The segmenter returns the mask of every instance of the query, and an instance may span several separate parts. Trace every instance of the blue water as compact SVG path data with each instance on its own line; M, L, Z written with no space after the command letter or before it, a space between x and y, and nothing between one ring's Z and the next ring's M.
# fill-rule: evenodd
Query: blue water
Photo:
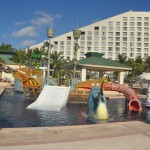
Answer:
M13 89L7 89L0 98L0 128L4 128L25 127L34 127L55 126L62 126L79 125L90 124L103 123L103 122L91 119L86 116L86 105L80 104L67 104L67 107L63 108L60 112L45 111L33 110L26 109L27 106L33 102L31 99L27 99L27 97L23 94L14 92ZM129 114L129 113L126 108L126 100L124 99L110 99L106 101L108 102L107 103L109 114L109 119L105 122L118 122L135 120L139 120L150 124L150 109L145 108L143 103L142 102L143 109L142 113L135 113Z

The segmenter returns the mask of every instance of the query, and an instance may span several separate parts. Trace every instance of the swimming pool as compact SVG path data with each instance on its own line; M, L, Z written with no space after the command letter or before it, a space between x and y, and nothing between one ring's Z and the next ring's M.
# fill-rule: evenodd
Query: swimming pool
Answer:
M0 98L0 128L5 128L34 127L55 126L61 126L82 125L89 124L104 123L94 120L92 120L86 116L86 105L80 104L74 104L70 103L64 108L59 112L32 110L26 109L26 107L33 102L29 99L22 93L18 93L13 91L13 89L6 89L2 96ZM109 120L107 120L108 124L110 122L118 122L135 120L139 120L150 124L150 109L146 109L144 106L142 113L131 113L130 115L126 108L126 100L124 99L109 99L108 98L107 103L109 114Z

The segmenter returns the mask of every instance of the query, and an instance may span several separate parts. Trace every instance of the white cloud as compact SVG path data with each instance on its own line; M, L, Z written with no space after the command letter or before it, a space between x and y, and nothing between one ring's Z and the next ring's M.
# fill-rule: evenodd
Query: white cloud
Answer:
M34 19L31 19L31 24L36 25L34 26L38 26L47 25L51 23L51 21L52 21L57 18L61 18L62 16L59 14L54 15L50 15L43 11L38 11L37 10L36 15L38 15L38 17Z
M16 22L15 25L17 26L19 26L25 23L23 22Z
M19 37L23 37L28 36L29 37L33 37L38 35L38 32L37 32L35 27L33 26L28 26L26 27L25 27L21 29L18 31L12 33L13 36L19 38Z
M35 45L36 41L35 43L35 40L26 40L22 42L21 41L21 45L26 46L26 47Z

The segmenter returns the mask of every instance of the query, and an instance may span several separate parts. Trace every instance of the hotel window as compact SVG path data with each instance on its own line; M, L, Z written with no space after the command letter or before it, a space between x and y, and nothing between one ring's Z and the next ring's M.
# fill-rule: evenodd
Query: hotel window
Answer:
M88 35L92 35L92 31L88 31L87 33Z
M147 37L149 36L149 33L144 33L144 36Z
M102 42L101 44L102 46L106 46L106 42Z
M130 31L134 31L134 27L130 27Z
M66 50L70 51L71 50L71 46L67 46Z
M120 46L120 42L116 42L115 45L116 46Z
M141 17L137 17L137 21L142 21L142 18Z
M113 53L112 52L108 52L108 55L111 60Z
M123 17L123 21L127 21L127 17Z
M94 47L94 51L98 51L99 49L99 47Z
M116 32L116 36L120 36L120 32Z
M113 22L109 22L109 26L112 27L113 26Z
M144 43L144 47L149 47L149 44L148 43Z
M95 35L99 35L99 31L95 31L94 34Z
M127 36L127 32L123 32L123 36Z
M142 31L142 28L141 27L137 27L137 31Z
M134 48L130 48L130 52L134 52Z
M134 37L130 37L130 41L134 41Z
M137 48L137 52L141 52L141 48Z
M144 57L148 57L148 53L144 53Z
M91 41L92 40L92 36L87 36L87 40Z
M123 31L127 31L127 27L123 27Z
M130 17L130 21L134 21L136 19L134 17Z
M123 52L127 52L127 48L124 48L123 46Z
M109 31L113 31L113 27L109 27Z
M94 46L99 46L99 42L94 42Z
M92 42L87 42L87 45L90 46L92 45Z
M71 40L71 36L67 36L67 40Z
M71 45L71 41L67 41L67 45Z
M107 49L105 47L101 47L101 51L105 51Z
M80 38L80 40L85 40L85 36L81 35Z
M108 47L108 51L113 51L113 48L112 47Z
M149 26L149 22L144 22L144 26Z
M105 31L106 31L106 27L104 26L102 26L102 30Z
M134 43L132 42L130 42L130 47L134 47Z
M70 56L68 55L70 55L70 51L66 51L66 55Z
M130 32L130 36L134 36L134 32Z
M94 40L97 41L99 41L99 36L94 36Z
M120 52L120 48L118 47L114 48L116 49L116 51Z
M123 37L123 41L127 41L127 37Z
M116 26L120 26L120 22L116 22Z
M91 47L87 47L88 51L91 51Z
M148 48L144 48L144 52L149 52Z
M141 53L137 53L137 57L141 57Z
M137 38L137 41L140 42L142 41L141 38Z
M108 42L108 46L113 46L113 42Z
M114 38L110 37L109 36L108 41L113 41L113 39Z
M143 34L141 32L137 32L137 36L141 36Z
M134 53L130 53L130 57L134 57Z
M144 31L149 31L149 29L150 28L146 27L145 26Z
M85 35L85 32L81 32L81 35Z
M106 37L102 37L102 41L106 41Z
M80 46L84 46L85 44L85 42L84 41L80 41Z
M113 36L113 32L109 32L108 34L109 36Z
M125 42L123 42L123 46L127 46L127 43Z
M130 26L134 26L134 22L130 22Z
M116 41L120 41L120 37L116 37Z
M141 43L137 43L137 47L141 47Z
M95 27L95 30L99 30L99 27Z
M137 22L137 26L142 26L142 22Z
M80 51L84 51L85 49L85 47L81 46L80 47Z
M123 22L123 26L127 26L127 22Z
M144 17L144 21L149 21L149 17Z
M148 38L144 38L144 42L149 42L149 39Z
M80 56L83 57L84 57L84 52L80 52Z
M120 31L120 27L116 27L116 31Z
M58 49L58 47L57 46L53 46L53 51L57 51Z
M54 41L54 45L58 45L58 41Z
M63 51L64 50L64 46L60 46L60 51Z
M60 41L60 45L64 45L64 41Z
M102 32L102 36L106 36L106 32Z

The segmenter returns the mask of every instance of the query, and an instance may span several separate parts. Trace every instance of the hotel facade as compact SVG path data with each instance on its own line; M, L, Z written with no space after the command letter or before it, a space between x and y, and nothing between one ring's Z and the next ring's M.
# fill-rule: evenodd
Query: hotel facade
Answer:
M102 57L114 60L117 59L118 54L122 54L126 56L131 59L135 59L136 57L140 56L143 58L147 58L145 57L150 56L150 12L138 12L130 11L125 13L94 23L89 25L78 29L81 30L81 35L78 41L78 43L80 47L77 53L77 60L81 59L85 57L84 54L88 52L97 52L102 53L105 55ZM72 31L65 34L55 37L51 40L53 47L51 51L55 51L60 52L63 57L64 55L64 59L71 60L74 58L74 47L75 41L73 36L73 32ZM44 45L44 40L43 42L36 45L29 47L33 49L38 47L39 48Z

